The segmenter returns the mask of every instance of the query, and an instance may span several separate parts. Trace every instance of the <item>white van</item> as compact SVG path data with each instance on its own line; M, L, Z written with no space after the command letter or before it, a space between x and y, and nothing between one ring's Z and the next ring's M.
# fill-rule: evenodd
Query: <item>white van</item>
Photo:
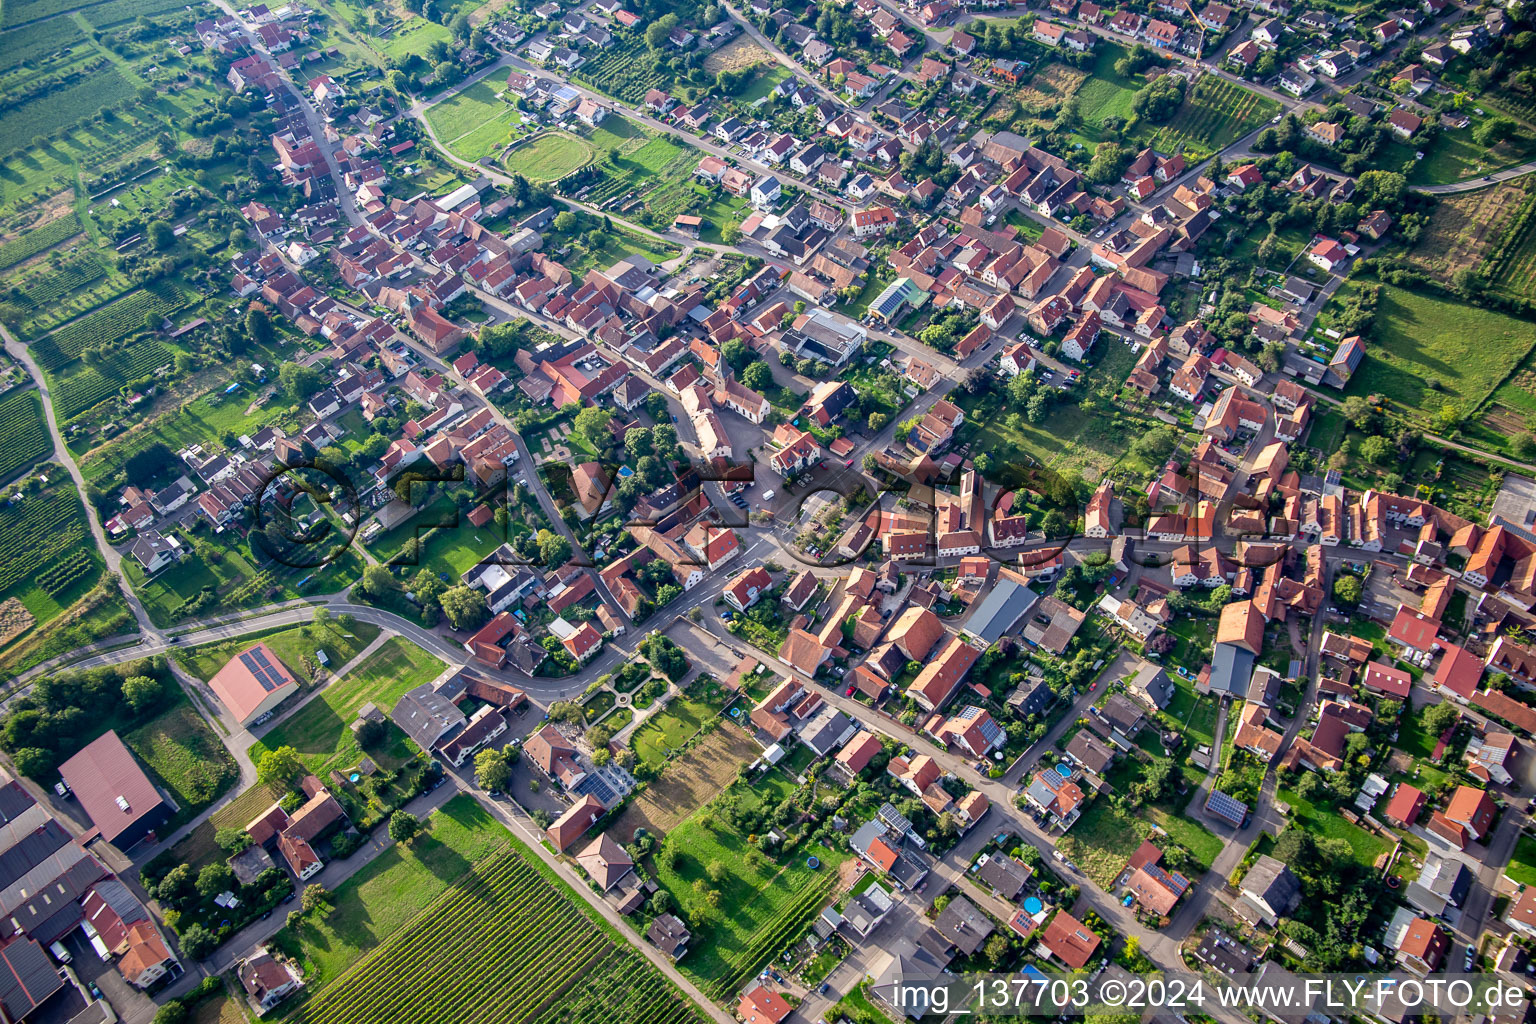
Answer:
M62 964L66 965L72 962L72 958L61 942L56 941L51 944L49 948L54 957Z
M775 495L775 490L771 489L764 492L761 497L763 501L772 500Z

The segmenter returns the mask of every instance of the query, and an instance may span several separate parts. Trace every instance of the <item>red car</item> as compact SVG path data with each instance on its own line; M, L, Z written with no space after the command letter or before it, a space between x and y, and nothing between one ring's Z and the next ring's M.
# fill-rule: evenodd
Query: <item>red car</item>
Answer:
M856 684L850 684L845 691L845 697L851 697L855 693L856 689Z

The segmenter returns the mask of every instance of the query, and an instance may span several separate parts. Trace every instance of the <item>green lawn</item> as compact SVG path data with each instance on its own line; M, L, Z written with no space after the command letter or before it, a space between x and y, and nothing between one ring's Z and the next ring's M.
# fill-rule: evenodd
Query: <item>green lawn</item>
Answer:
M668 752L676 749L699 730L703 724L719 715L719 706L683 695L673 698L663 710L647 719L631 734L630 745L640 763L653 765L659 768L666 764Z
M452 35L447 26L416 15L406 15L402 26L392 31L386 39L372 41L387 57L396 59L414 56L423 56L431 44L439 40L451 41Z
M1102 888L1109 889L1141 842L1146 831L1145 825L1134 817L1120 811L1107 799L1101 797L1094 800L1067 833L1055 843L1085 874Z
M372 702L386 715L404 693L440 674L446 667L442 661L399 636L390 639L346 676L331 685L250 747L250 756L257 762L266 751L285 745L293 746L310 770L320 776L333 769L353 768L363 756L350 727L360 706ZM389 768L412 755L412 747L392 724L388 726L390 739L368 754Z
M1536 885L1536 836L1521 834L1509 864L1504 872L1512 881L1522 885Z
M384 939L406 925L452 884L466 875L475 863L507 846L512 836L469 795L458 795L424 821L425 832L408 846L393 845L347 880L333 895L334 910L319 922L307 922L296 931L286 928L276 936L279 946L299 958L310 991L321 988Z
M715 986L738 977L744 982L760 966L753 938L768 935L801 900L808 903L817 892L826 894L848 852L807 844L777 859L760 854L744 838L704 809L691 816L666 836L663 850L676 851L675 864L664 854L657 864L659 882L672 893L689 922L704 922L703 928L696 928L688 957L678 966L715 994ZM727 791L744 802L776 803L792 793L796 784L780 770L775 770L750 785L738 781ZM719 908L711 908L692 885L702 878L705 888L720 891ZM727 875L718 883L707 878L706 867L715 861L724 866ZM820 858L822 867L814 871L805 864L808 854ZM806 918L806 923L821 909L818 901ZM781 946L763 952L764 956L778 952ZM704 826L707 815L713 827Z
M502 78L492 75L430 107L425 115L439 141L454 154L464 160L479 161L497 151L513 137L522 122L521 115L515 107L500 97Z
M1438 737L1430 734L1423 729L1421 721L1425 708L1417 707L1405 715L1402 721L1396 746L1401 750L1416 758L1427 760L1432 756Z
M1292 805L1291 819L1317 835L1345 840L1353 851L1357 861L1365 868L1371 868L1378 857L1387 852L1391 844L1385 839L1347 821L1334 808L1312 804L1293 790L1282 788L1277 792L1277 800Z
M1135 93L1143 84L1139 77L1124 77L1117 74L1114 68L1115 62L1128 53L1123 46L1100 39L1095 49L1095 61L1089 76L1076 94L1080 116L1085 125L1099 130L1109 116L1128 121L1133 117L1131 102Z
M1157 807L1151 807L1145 811L1157 825L1163 829L1178 843L1187 849L1208 869L1222 850L1224 841L1204 827L1188 818Z
M592 149L580 138L565 132L551 132L516 146L505 158L504 164L510 173L521 173L532 182L552 182L564 177L590 161L593 155Z
M317 648L325 650L332 668L339 668L369 644L379 634L379 627L361 622L354 623L350 631L345 631L333 620L322 627L313 626L290 627L263 633L254 633L231 640L202 645L182 652L177 656L184 668L199 679L208 681L233 657L259 640L266 643L293 672L305 656L312 658Z
M121 737L124 742L148 768L155 781L169 791L178 806L178 811L162 830L162 834L168 834L217 799L237 780L239 772L234 759L218 737L186 699L180 699L170 710Z
M1345 391L1350 395L1383 394L1408 413L1428 418L1448 402L1469 415L1536 346L1536 325L1499 312L1476 308L1455 300L1417 294L1395 286L1383 285L1375 319L1374 337L1367 345L1365 360ZM1439 381L1440 391L1430 389L1429 381ZM1339 291L1359 287L1351 281Z
M1341 413L1328 406L1320 409L1314 414L1306 442L1308 446L1330 454L1337 450L1345 435L1346 423Z
M789 70L777 62L760 64L758 73L751 84L737 98L744 103L751 103L768 96L776 85L791 76Z
M974 449L987 453L993 467L992 478L1008 487L1023 482L1008 478L1008 466L1026 470L1033 466L1079 471L1094 481L1114 467L1137 472L1147 469L1127 453L1130 443L1146 429L1139 417L1117 411L1107 414L1085 412L1071 397L1054 404L1041 424L1029 424L1022 415L1012 416L1018 410L1006 408L1007 396L990 391L980 395L962 395L956 400L967 416L957 435L957 443L970 443ZM1134 364L1135 356L1113 336L1106 335L1090 358L1097 362L1085 372L1089 392L1109 379L1121 384Z

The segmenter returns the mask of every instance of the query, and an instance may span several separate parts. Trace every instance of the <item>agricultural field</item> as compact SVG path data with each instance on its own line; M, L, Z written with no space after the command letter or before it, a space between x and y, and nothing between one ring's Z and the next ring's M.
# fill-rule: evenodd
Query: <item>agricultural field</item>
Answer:
M133 92L133 87L116 67L103 59L99 65L87 71L73 83L0 111L0 153L14 154L30 146L35 137L48 137L64 129L68 129L93 116L102 108L116 105Z
M658 135L648 139L637 148L627 151L621 148L617 156L600 159L598 167L605 175L604 180L584 190L583 200L593 206L622 215L648 210L663 224L695 205L701 205L708 193L694 187L691 178L699 159L695 150Z
M1184 103L1167 124L1158 127L1146 126L1145 143L1161 153L1183 152L1190 162L1201 160L1268 122L1281 109L1277 102L1213 75L1207 75L1200 78L1189 90Z
M76 491L66 476L63 483L58 483L15 504L0 506L0 600L16 596L41 623L53 618L95 585L103 565L89 539L84 510Z
M713 75L723 70L737 71L774 60L773 55L760 46L749 35L741 34L723 46L713 51L706 56L703 64L704 70Z
M18 332L21 337L34 337L61 323L85 313L119 297L134 287L130 280L121 274L93 248L77 246L69 250L55 249L46 260L37 262L16 273L12 300L23 313Z
M641 795L631 800L611 829L615 835L626 840L642 827L656 835L665 835L681 821L719 794L736 776L740 766L748 763L758 755L758 747L743 730L723 724L686 754L669 764L659 778L650 783Z
M1529 323L1496 311L1474 308L1453 300L1422 295L1389 285L1382 287L1373 336L1360 371L1355 374L1346 392L1351 395L1382 394L1407 414L1428 419L1447 403L1455 405L1464 415L1471 414L1536 346L1536 332ZM1336 292L1335 301L1356 285L1350 282ZM1463 343L1467 337L1477 337L1480 343L1470 348Z
M149 769L156 782L171 793L180 809L162 834L167 834L209 805L238 780L239 772L234 760L219 738L186 699L181 699L169 710L123 736L123 741Z
M650 89L670 90L672 82L670 74L656 69L653 56L639 33L622 33L616 35L612 47L590 57L575 73L573 77L594 89L629 104L639 104Z
M25 63L33 62L71 47L84 39L84 32L71 18L59 18L7 30L0 37L0 70L6 70ZM4 9L0 9L0 22L5 22Z
M124 575L157 625L168 626L213 606L227 611L338 591L357 581L361 573L362 560L350 547L322 567L314 568L255 564L248 545L206 537L194 545L191 537L184 535L181 540L193 553L147 580L136 562L124 561Z
M45 371L56 372L80 357L85 349L109 346L132 334L143 331L149 316L163 317L179 307L184 298L174 283L161 279L102 308L72 321L30 346L33 356Z
M542 183L557 181L589 162L593 155L590 147L579 137L558 131L545 133L520 143L507 153L503 163L510 173L521 174L531 182Z
M29 466L52 451L53 445L47 429L37 391L27 389L13 391L0 399L0 482L8 481L19 471Z
M1493 290L1510 296L1529 299L1536 298L1536 193L1527 192L1517 211L1508 218L1496 250L1490 256L1485 268L1489 272ZM1529 186L1536 178L1521 179ZM1501 191L1509 186L1500 186Z
M332 769L352 768L363 757L350 726L363 703L371 702L386 713L409 690L436 677L446 667L439 659L399 637L393 637L344 677L332 683L298 711L284 719L250 747L249 755L256 762L267 751L282 746L292 746L311 772L322 776ZM390 769L413 755L413 747L392 723L386 726L390 740L368 753L385 768Z
M1522 184L1535 179L1523 179L1465 193L1439 197L1426 228L1415 245L1405 250L1407 259L1414 266L1443 283L1450 283L1456 272L1465 267L1476 267L1486 259L1495 259L1521 208L1531 202ZM1511 243L1518 248L1518 240L1510 239Z
M440 143L461 159L477 161L491 155L513 139L522 117L513 105L499 96L502 79L492 75L430 107L425 115Z
M30 258L41 252L58 245L80 232L80 223L72 211L65 215L0 244L0 271Z
M300 1024L353 1024L442 1017L465 1021L495 1020L563 1024L568 1021L674 1024L700 1020L696 1010L616 934L590 917L582 900L467 796L459 796L429 818L427 833L407 847L392 846L339 889L332 914L279 934L278 942L306 960L307 997L288 1016Z
M776 859L767 855L705 808L695 813L666 836L657 860L658 876L691 921L701 922L681 969L697 981L712 998L723 999L758 972L766 959L796 939L820 910L832 890L837 868L850 854L814 845L802 845ZM780 767L751 782L735 782L730 790L742 804L773 805L793 792L796 784ZM708 879L707 867L717 861L726 871L719 882ZM719 892L718 906L711 906L706 894L711 890ZM818 869L808 865L810 855L819 859ZM696 881L702 882L703 894L693 886Z

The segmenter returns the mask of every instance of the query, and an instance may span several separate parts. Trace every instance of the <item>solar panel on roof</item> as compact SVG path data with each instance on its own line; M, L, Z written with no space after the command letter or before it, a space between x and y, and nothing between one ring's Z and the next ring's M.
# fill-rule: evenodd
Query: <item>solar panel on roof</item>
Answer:
M1218 790L1213 790L1209 797L1205 806L1207 810L1221 817L1234 822L1242 822L1246 817L1248 809L1247 805Z
M263 650L257 648L240 654L240 659L250 673L258 682L266 692L270 692L284 685L284 680L278 671L267 658Z

